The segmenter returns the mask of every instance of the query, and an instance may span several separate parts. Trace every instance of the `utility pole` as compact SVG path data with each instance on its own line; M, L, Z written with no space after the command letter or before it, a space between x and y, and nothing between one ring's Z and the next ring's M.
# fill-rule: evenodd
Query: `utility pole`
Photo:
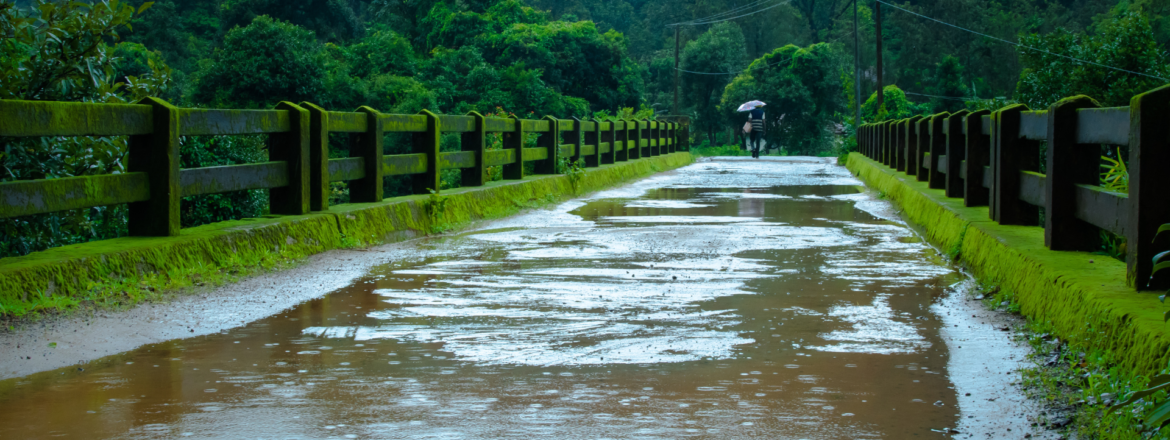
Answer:
M859 66L860 62L859 50L860 50L859 42L858 23L857 4L858 0L853 0L853 15L855 31L854 30L855 50L854 64L855 70L854 86L855 98L854 106L855 108L855 128L861 126L860 109L862 103L860 81L860 70Z
M675 49L674 91L672 114L676 115L680 115L679 104L679 97L678 93L679 85L679 78L680 74L679 67L680 67L679 60L680 34L680 26L675 26L675 37L676 42Z
M875 1L875 10L876 50L876 80L877 90L876 94L877 98L876 102L877 106L875 110L882 108L884 99L882 43L882 27L881 4L880 2Z

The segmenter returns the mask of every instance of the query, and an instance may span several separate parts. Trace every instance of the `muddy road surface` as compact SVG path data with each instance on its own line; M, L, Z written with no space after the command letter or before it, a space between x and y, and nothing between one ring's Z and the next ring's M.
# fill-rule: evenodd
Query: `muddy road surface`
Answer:
M971 283L897 218L891 207L828 158L723 159L709 160L609 191L480 226L474 230L345 254L346 270L365 264L353 283L266 316L229 323L186 339L166 338L96 360L0 381L0 438L650 438L889 439L942 438L1046 438L1027 421L1036 411L1013 385L1024 351L1010 341L997 319L963 296ZM231 302L215 301L187 319L232 315ZM107 319L133 322L134 310ZM283 286L297 298L295 281ZM87 335L68 342L83 347ZM262 295L252 288L239 296Z

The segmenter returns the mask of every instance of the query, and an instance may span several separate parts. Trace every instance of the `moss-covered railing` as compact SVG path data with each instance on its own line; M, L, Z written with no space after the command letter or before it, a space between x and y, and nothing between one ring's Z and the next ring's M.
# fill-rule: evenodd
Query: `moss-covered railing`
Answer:
M487 117L475 112L463 116L437 115L425 110L415 115L385 114L364 106L355 112L328 111L310 103L281 102L272 110L182 109L154 97L133 105L0 100L0 137L82 136L129 136L127 173L0 183L0 219L107 205L128 204L130 236L178 236L180 229L180 199L186 196L268 188L271 214L296 215L329 209L330 182L348 181L351 202L381 202L385 176L410 175L415 195L439 190L440 170L461 169L462 186L483 186L487 167L502 166L503 179L523 179L526 161L533 163L534 174L555 174L557 160L562 158L591 167L676 152L688 137L685 123L648 120L599 121L548 117L538 120ZM269 162L180 170L179 140L181 136L268 134ZM397 132L412 133L412 154L384 155L383 134ZM350 158L329 159L329 133L352 133ZM441 133L460 133L461 152L439 152ZM503 150L486 149L487 133L502 133ZM526 134L537 134L537 148L524 148Z
M1102 108L1088 96L1066 98L1041 111L1032 111L1025 105L1014 105L996 110L962 111L865 124L858 128L859 152L872 159L938 189L944 189L947 197L962 198L966 207L989 206L989 217L1000 224L1038 226L1043 218L1045 247L1061 251L1099 251L1102 246L1100 230L1126 238L1127 284L1139 290L1170 286L1170 276L1150 280L1157 248L1154 239L1160 225L1170 223L1170 85L1133 97L1129 107ZM1100 186L1102 145L1128 145L1128 193L1110 192ZM1042 155L1041 142L1048 144Z

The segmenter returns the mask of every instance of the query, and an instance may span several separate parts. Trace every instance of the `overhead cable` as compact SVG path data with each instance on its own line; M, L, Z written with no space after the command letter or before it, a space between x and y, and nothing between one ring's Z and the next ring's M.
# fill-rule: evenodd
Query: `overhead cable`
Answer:
M709 20L701 21L697 20L689 22L683 22L671 24L666 26L697 25L701 25L712 24L736 19L745 17L769 10L780 6L788 4L791 0L785 0L776 3L765 8L756 10L752 12L736 16L718 19Z
M697 72L676 68L676 70L686 73L706 75L737 75L751 68L750 66L738 72ZM830 39L824 43L840 42L837 39L852 36L852 32ZM771 67L792 61L793 57L788 59L779 61L759 68Z
M914 12L881 0L874 0L877 2L910 14L967 32L974 34L993 40L1019 47L1063 58L1074 61L1118 71L1147 77L1157 79L1163 81L1170 81L1168 79L1153 75L1140 72L1132 71L1095 62L1076 58L1069 56L1055 53L1042 49L1022 44L979 32L946 22Z
M968 98L944 96L932 95L903 91L904 94L909 95L921 96L926 97L942 99L955 100L960 101L981 100L981 98L975 97Z
M788 58L775 63L753 68L750 65L742 70L737 72L698 72L675 68L681 72L704 75L738 75L752 69L759 69L777 66L792 61L794 58Z
M757 5L770 2L775 0L758 0L758 1L741 6L736 7L729 10L718 13L712 15L683 22L669 24L665 26L669 26L688 25L695 22L706 21L720 18L735 14L747 9L754 7Z

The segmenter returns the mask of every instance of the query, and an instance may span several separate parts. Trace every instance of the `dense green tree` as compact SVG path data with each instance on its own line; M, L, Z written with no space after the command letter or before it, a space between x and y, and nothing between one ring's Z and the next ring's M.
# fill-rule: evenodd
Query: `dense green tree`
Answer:
M930 113L929 107L909 101L905 93L898 87L894 85L884 87L882 106L878 107L876 93L870 95L862 106L862 120L868 122L875 122L887 120L902 119L915 115Z
M111 45L139 11L129 5L100 2L91 4L37 1L22 9L9 2L0 2L0 34L8 37L0 40L0 99L71 101L106 103L132 103L146 96L162 94L170 82L171 70L139 45ZM0 181L55 178L125 172L126 137L46 137L42 138L0 138ZM125 206L111 206L60 212L17 218L0 219L0 257L25 254L55 246L120 236L126 233ZM123 66L117 53L130 57Z
M1167 81L1155 77L1170 78L1170 60L1156 41L1150 25L1142 14L1128 13L1123 16L1100 23L1094 33L1076 33L1060 30L1044 35L1033 34L1021 38L1022 43L1051 53L1046 53L1020 48L1020 58L1024 65L1016 92L1016 99L1034 108L1043 108L1065 97L1082 94L1092 97L1107 106L1126 106L1134 95L1159 86ZM1052 55L1058 54L1144 74L1148 76L1115 70Z
M746 118L735 109L746 100L757 99L767 103L765 140L771 145L778 145L793 154L816 154L829 151L834 121L845 106L842 90L840 56L832 46L821 43L804 48L788 45L757 59L725 88L719 105L724 120L740 126Z
M681 58L681 69L693 72L702 72L707 74L689 74L683 77L681 97L694 116L693 128L698 132L705 133L711 143L715 143L715 133L726 128L719 113L719 103L724 89L733 77L722 72L736 72L743 69L746 59L743 36L739 26L733 23L721 23L686 45Z
M363 31L362 24L353 8L345 0L224 0L221 5L222 29L229 30L238 26L247 26L260 16L269 16L278 20L288 22L312 31L319 37L330 41L345 40L360 36Z
M234 28L225 35L222 47L216 50L212 59L204 67L198 77L194 98L196 102L219 107L242 108L260 108L269 107L280 101L318 101L323 91L325 57L314 33L292 24L259 15L247 26Z
M932 98L933 113L952 112L965 108L963 99L972 97L970 89L966 84L966 80L964 76L964 69L957 57L945 56L942 61L938 64L933 77L933 85L928 92L933 95L947 97L953 99L941 98Z

